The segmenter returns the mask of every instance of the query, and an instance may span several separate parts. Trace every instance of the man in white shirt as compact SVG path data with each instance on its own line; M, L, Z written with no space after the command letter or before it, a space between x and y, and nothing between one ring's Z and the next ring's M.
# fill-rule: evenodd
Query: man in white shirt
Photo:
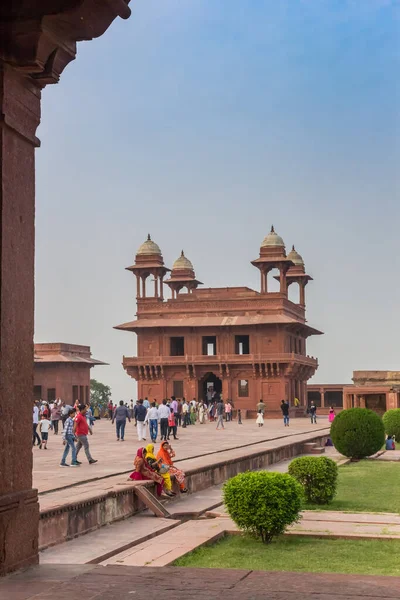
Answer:
M152 402L151 406L147 412L146 416L145 421L149 423L149 431L151 440L154 444L156 442L158 431L158 423L160 419L159 415L159 411L156 406L156 402Z
M36 403L34 403L33 408L33 446L35 445L36 439L37 441L37 445L39 446L41 442L40 438L37 432L37 428L39 420L39 409Z
M168 421L170 410L167 404L167 400L164 399L162 403L158 408L158 412L160 423L161 441L167 440L168 432Z

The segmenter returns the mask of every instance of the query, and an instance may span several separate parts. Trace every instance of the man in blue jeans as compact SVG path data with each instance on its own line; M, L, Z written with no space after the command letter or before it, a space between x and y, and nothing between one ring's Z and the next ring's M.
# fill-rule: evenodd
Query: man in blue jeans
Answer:
M147 412L146 416L145 421L149 423L149 431L151 440L154 444L157 438L158 432L159 413L155 402L152 402L150 408Z
M118 407L116 407L113 414L112 423L116 422L116 429L117 441L124 441L124 437L126 422L126 418L131 422L130 414L128 408L123 404L125 403L121 400Z
M285 426L289 426L289 402L284 400L282 400L281 403L281 409L283 417L284 425Z
M72 455L71 467L79 466L77 460L75 444L74 427L74 419L76 411L74 408L69 410L68 416L64 424L63 434L62 435L63 443L65 447L63 455L61 460L60 467L69 467L66 461L70 448Z

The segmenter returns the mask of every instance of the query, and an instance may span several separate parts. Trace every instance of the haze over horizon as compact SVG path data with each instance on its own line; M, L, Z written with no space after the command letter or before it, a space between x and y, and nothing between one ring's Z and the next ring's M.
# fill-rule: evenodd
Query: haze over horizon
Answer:
M90 345L93 356L111 365L93 368L91 376L111 386L114 400L136 398L136 384L121 367L122 355L135 355L136 335L114 330L113 326L135 319L136 280L124 267L132 264L137 250L149 232L162 250L166 265L170 267L183 248L205 286L248 286L259 290L259 273L249 262L258 256L260 244L273 223L289 251L293 243L305 261L307 271L314 279L306 288L308 323L326 334L309 339L307 353L319 358L320 367L311 383L350 383L353 369L400 370L398 343L400 175L400 98L398 78L400 42L399 2L395 0L280 0L257 0L249 4L238 0L149 0L145 3L131 2L132 16L127 22L117 19L103 37L78 47L79 60L69 65L58 84L43 91L42 121L38 134L43 146L37 151L36 276L35 342L65 342Z

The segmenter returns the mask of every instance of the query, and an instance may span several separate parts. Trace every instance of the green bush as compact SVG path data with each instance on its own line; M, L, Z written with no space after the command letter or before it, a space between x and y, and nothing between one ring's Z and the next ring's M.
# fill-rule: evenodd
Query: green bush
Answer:
M318 504L329 504L333 499L336 493L338 470L336 463L331 458L322 457L300 457L293 460L289 466L289 474L295 478L303 487L307 502Z
M396 440L400 440L400 409L392 409L388 411L383 415L383 422L386 434L388 435L395 436Z
M359 459L373 455L381 448L385 440L384 426L382 420L376 413L371 410L363 408L352 408L343 411L336 415L331 427L331 439L336 449L342 454L350 458Z
M287 526L298 521L302 503L303 493L301 485L290 475L271 472L262 471L258 472L248 472L240 474L227 481L223 488L224 503L230 516L240 529L252 535L257 538L261 538L264 543L269 543L273 537L282 534Z

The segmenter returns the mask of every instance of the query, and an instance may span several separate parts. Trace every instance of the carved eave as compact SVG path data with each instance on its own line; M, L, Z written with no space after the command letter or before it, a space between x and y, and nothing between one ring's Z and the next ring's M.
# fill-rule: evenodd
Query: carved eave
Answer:
M7 0L1 4L0 17L0 58L14 68L29 75L43 85L57 83L61 74L68 63L76 58L76 42L96 38L103 34L117 17L127 19L131 12L128 6L129 0L53 0L38 0L33 3L27 0L18 2ZM14 7L19 5L19 11Z

